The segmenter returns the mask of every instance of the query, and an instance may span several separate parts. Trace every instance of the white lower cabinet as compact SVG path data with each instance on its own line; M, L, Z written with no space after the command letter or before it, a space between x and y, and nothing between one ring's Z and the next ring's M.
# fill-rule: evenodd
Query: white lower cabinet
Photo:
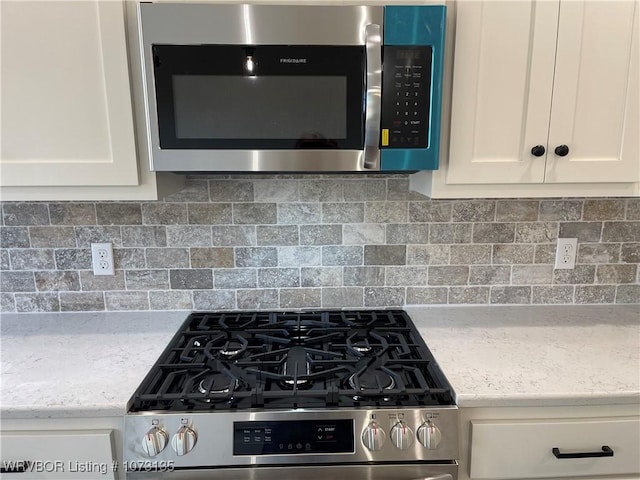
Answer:
M463 428L463 446L461 475L460 480L568 479L572 478L584 480L591 478L614 480L622 479L633 480L640 479L640 405L622 405L606 407L562 407L461 409Z

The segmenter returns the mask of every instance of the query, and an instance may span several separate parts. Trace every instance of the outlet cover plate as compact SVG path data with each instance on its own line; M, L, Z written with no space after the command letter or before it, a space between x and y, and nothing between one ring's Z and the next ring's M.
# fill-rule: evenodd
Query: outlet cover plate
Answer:
M114 263L113 252L111 243L92 243L91 246L93 271L94 275L114 275Z
M557 246L554 269L574 269L577 252L577 238L558 238L557 242Z

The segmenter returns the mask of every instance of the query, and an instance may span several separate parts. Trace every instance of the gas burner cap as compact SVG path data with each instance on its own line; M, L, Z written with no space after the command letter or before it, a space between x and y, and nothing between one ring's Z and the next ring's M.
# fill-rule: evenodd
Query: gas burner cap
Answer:
M212 394L217 395L229 394L238 387L238 381L227 376L221 373L214 373L202 379L198 384L197 388L200 393L204 395Z
M239 342L231 341L220 350L220 354L225 357L230 358L240 353L245 350L244 346Z
M354 389L362 391L367 390L376 390L380 389L389 390L395 388L395 382L392 376L379 369L372 370L367 370L359 374L353 374L348 381L350 386Z

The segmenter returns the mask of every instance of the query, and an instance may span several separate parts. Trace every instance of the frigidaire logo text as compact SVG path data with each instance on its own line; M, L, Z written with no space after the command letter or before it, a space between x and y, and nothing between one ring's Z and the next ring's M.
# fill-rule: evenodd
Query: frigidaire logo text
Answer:
M281 58L280 63L302 64L306 64L308 59L304 58Z

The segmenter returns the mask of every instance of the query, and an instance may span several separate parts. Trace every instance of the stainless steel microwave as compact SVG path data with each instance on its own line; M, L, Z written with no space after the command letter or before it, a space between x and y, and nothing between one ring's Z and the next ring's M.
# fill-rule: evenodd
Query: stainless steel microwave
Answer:
M446 6L307 6L227 4L140 3L138 13L151 170L189 172L350 172L435 170L438 165Z

